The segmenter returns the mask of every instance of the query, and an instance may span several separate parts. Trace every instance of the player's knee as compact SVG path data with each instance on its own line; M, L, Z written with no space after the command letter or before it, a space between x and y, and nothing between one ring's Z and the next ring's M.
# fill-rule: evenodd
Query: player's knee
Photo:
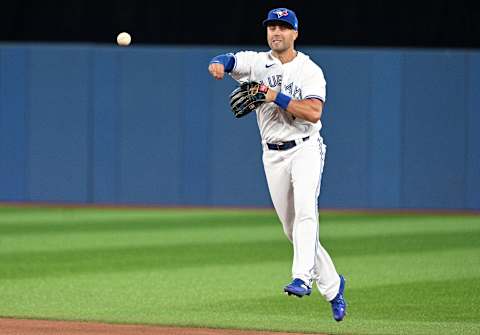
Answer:
M293 233L292 229L288 229L284 227L283 230L285 234L288 239L288 240L292 242L293 240Z
M308 223L315 222L318 220L316 211L300 211L296 213L295 219L295 223L298 224Z

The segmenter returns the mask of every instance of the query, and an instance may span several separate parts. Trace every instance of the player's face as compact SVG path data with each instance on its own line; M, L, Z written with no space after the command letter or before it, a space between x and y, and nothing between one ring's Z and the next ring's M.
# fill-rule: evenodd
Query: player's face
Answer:
M285 24L279 23L274 23L267 26L267 38L268 44L272 50L276 52L281 53L291 48L293 48L294 42L297 38L298 32L293 29L289 26Z

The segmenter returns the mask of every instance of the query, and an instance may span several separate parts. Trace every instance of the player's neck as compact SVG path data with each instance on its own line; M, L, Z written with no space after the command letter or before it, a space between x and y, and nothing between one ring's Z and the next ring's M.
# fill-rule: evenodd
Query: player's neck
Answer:
M279 59L282 64L288 63L289 62L293 60L297 55L297 51L292 48L287 50L286 50L283 52L279 53L272 50L272 54L275 58Z

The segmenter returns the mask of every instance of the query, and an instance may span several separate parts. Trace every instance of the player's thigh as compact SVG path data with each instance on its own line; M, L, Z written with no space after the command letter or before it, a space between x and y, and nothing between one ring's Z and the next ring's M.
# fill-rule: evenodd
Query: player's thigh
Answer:
M281 153L274 151L265 151L262 158L266 177L270 193L275 198L284 196L290 190L291 186L290 166L286 160L283 157Z
M292 163L292 180L294 192L294 201L297 214L301 211L307 211L303 214L312 215L316 214L317 199L319 195L320 191L321 174L323 169L323 158L321 149L315 145L305 145L297 151Z
M278 152L266 151L263 155L263 162L268 186L272 201L276 211L286 231L286 233L293 222L294 214L293 191L290 172L291 171L289 162L283 158L283 154Z

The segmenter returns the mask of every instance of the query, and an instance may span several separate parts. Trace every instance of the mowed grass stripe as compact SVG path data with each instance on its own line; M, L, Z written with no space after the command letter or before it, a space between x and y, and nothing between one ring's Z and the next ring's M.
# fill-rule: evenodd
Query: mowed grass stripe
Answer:
M51 209L54 213L50 214L44 209L21 208L19 213L15 212L5 215L0 211L0 236L35 234L51 234L112 231L121 232L193 229L202 230L229 228L233 226L246 227L271 226L279 227L280 224L274 212L265 210L257 211L248 210L244 212L230 211L213 211L210 215L204 210L167 210L163 211L155 210L134 210L130 213L124 209L114 212L107 209L105 213L98 209L63 209ZM322 237L331 234L342 236L376 235L420 232L457 231L480 231L480 216L463 217L419 216L406 217L405 215L388 217L379 215L370 217L364 214L347 216L343 213L339 214L340 221L331 212L321 214L321 222L320 233Z
M440 280L418 281L400 284L378 285L373 288L353 289L351 293L354 298L352 310L367 319L385 319L407 321L413 318L418 321L448 321L479 322L480 308L477 304L479 299L472 294L478 293L479 277L456 280ZM376 304L361 305L362 301L376 300ZM394 305L396 312L393 316L391 310Z
M120 271L132 271L140 269L168 268L221 264L244 264L285 260L291 258L291 247L286 239L281 240L209 242L199 243L195 240L195 234L190 234L191 241L184 240L182 236L187 232L179 230L179 243L175 244L170 243L164 246L160 242L156 245L141 245L118 247L102 247L88 248L89 241L85 239L85 246L79 249L65 250L59 245L58 250L48 251L37 251L32 244L30 251L0 253L0 263L4 278L38 277L45 276L72 275L78 273ZM357 239L353 238L345 239L337 239L325 238L322 242L333 257L346 256L375 255L381 251L382 255L392 254L413 254L431 251L460 248L476 247L480 238L480 233L461 233L416 234L387 236ZM37 243L43 243L40 238ZM248 235L246 230L243 234Z
M254 250L259 256L272 254L289 246L289 242L277 234L271 240L251 241L247 240L251 230L237 230L238 235L230 236L230 241L222 241L213 234L212 239L199 243L195 238L195 232L187 229L176 231L180 235L169 234L169 242L163 247L160 235L157 245L153 245L151 238L146 245L142 245L142 241L125 238L125 242L134 247L113 247L110 252L108 245L102 248L96 240L83 237L85 243L78 251L64 250L62 244L58 245L57 251L64 251L62 257L71 254L74 260L76 252L85 255L81 257L94 257L98 253L102 253L108 258L115 258L115 255L126 255L131 252L140 253L139 258L150 255L164 259L182 254L181 250L197 253L206 251L206 258L209 258L208 248L214 248L216 252L228 255L227 257L235 257L237 262L243 253L247 258L251 254L250 250ZM344 238L340 236L336 238L328 237L321 239L323 245L332 253L339 256L399 253L414 253L438 250L461 248L480 247L480 231L471 232L407 234L378 236L357 238ZM43 252L36 249L34 241L40 244L44 243L44 235L37 240L31 240L30 252L24 251L17 253L11 251L3 252L0 246L0 260L5 258L3 265L8 264L9 259L24 259L42 257L47 260L49 256L41 256ZM55 252L43 251L45 255L50 255L53 262ZM88 246L95 240L95 248L89 250ZM118 231L112 231L112 234L118 234Z
M0 260L3 278L25 278L51 276L72 275L83 273L127 272L146 269L159 270L213 265L244 264L251 264L289 259L291 255L287 242L280 243L275 241L273 242L211 243L201 244L193 242L188 244L114 248L98 248L58 251L9 253L0 255Z
M198 219L184 221L182 212L177 212L167 211L166 218L162 217L162 212L146 212L153 217L139 219L135 210L134 221L119 221L96 223L68 222L60 223L0 225L2 236L31 234L39 236L38 241L30 240L29 252L14 252L0 248L0 259L5 277L10 278L60 275L102 271L124 271L150 268L154 269L160 265L166 268L177 266L195 266L200 263L210 264L234 262L243 263L263 261L276 261L289 257L291 251L287 241L283 238L273 213L260 218L248 211L244 215L232 212L232 218L215 212L212 219L205 218L203 211ZM334 239L327 234L321 240L333 256L363 255L376 254L381 250L382 254L423 252L448 248L464 248L478 245L480 238L480 230L471 232L425 233L386 235L358 238L349 236L345 238L340 232ZM78 250L64 250L60 243L54 251L38 251L35 245L43 246L45 242L45 234L70 234L74 237L81 233L84 237ZM109 233L113 236L124 234L129 237L132 232L146 231L159 235L156 243L150 239L143 245L141 240L125 239L125 246L109 247L107 240L104 246L94 236L99 233ZM252 230L266 225L270 228L266 232L272 238L261 241L251 241ZM221 230L229 231L233 226L237 231L235 236L238 240L222 241ZM211 230L212 240L200 243L195 239L199 231L208 235ZM169 243L163 247L162 242L164 232L168 232ZM74 210L76 220L82 211ZM90 216L92 211L85 211ZM101 212L95 211L102 218ZM63 215L68 218L74 215ZM356 216L349 221L357 220ZM92 233L92 237L84 234Z
M36 224L47 223L63 223L68 222L72 223L105 222L117 222L153 219L163 221L171 221L188 223L189 219L193 219L197 222L201 219L214 222L221 221L227 217L229 222L233 217L240 220L246 219L245 223L249 223L253 217L260 220L263 218L272 219L273 210L220 210L198 209L124 209L126 208L114 209L84 208L38 208L22 207L13 209L0 207L0 224L7 224L32 223Z
M216 229L228 228L232 226L248 226L279 225L277 219L271 214L264 217L253 215L240 216L235 214L232 218L224 215L211 217L185 217L180 211L174 216L163 217L159 212L154 216L146 217L130 216L112 217L92 217L87 219L77 215L74 217L65 217L50 221L47 217L38 218L30 217L26 220L4 220L0 225L0 236L5 235L48 234L90 232L107 232L111 231L120 232L125 232L146 230L150 231L161 230L202 230L215 228Z

